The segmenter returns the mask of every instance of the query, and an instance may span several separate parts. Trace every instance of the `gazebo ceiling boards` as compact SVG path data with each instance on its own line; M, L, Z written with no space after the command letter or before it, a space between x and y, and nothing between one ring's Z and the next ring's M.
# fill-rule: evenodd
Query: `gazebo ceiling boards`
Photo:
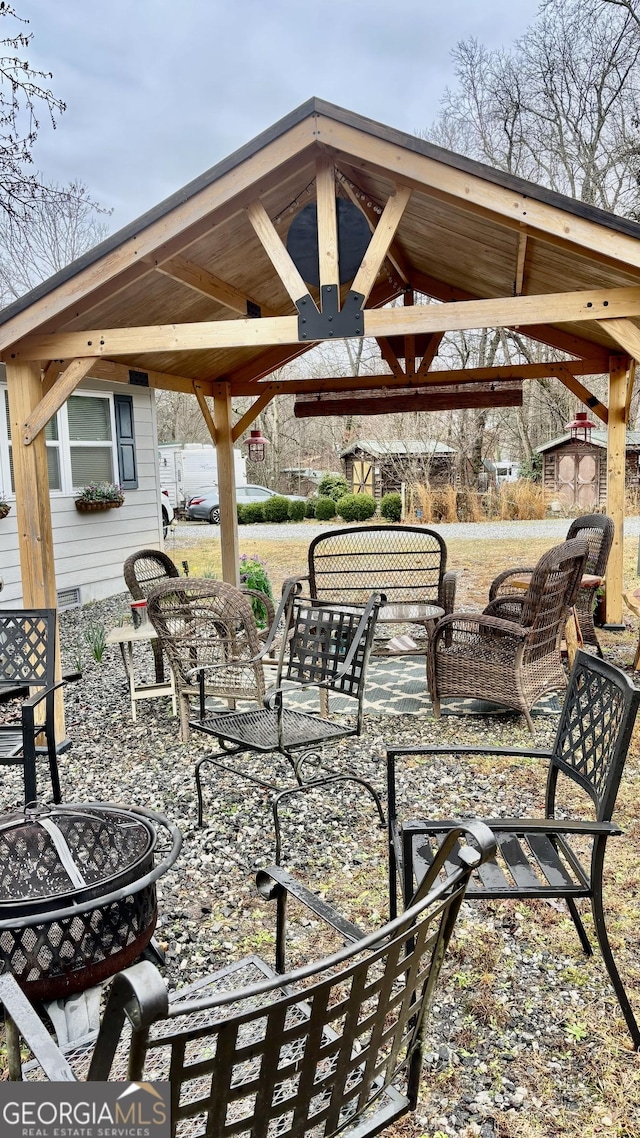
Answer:
M444 373L431 370L442 336L453 330L510 328L570 355L568 361L534 365L559 378L610 427L610 507L622 535L623 485L619 424L629 403L632 371L628 357L640 358L640 226L314 99L0 314L0 351L7 367L14 456L25 604L51 602L49 497L37 490L36 470L47 469L42 426L85 374L128 384L131 370L145 375L150 387L193 392L205 412L207 396L215 401L208 425L217 445L222 507L223 573L228 581L237 575L232 445L269 399L284 391L302 395L333 393L342 401L397 387L413 406L469 397L469 384L515 392L523 378L541 377L525 366L513 371ZM322 340L363 336L375 338L390 374L347 379L349 387L335 387L331 376L276 382L271 374ZM355 206L362 211L370 236L358 221L363 252L350 281L340 269L340 226ZM316 207L317 273L310 273L289 228L309 205ZM621 618L621 543L609 559L616 585L606 590L611 619ZM589 392L589 374L612 374L608 408ZM242 395L256 396L252 408L234 425L230 399ZM305 281L298 265L316 282Z

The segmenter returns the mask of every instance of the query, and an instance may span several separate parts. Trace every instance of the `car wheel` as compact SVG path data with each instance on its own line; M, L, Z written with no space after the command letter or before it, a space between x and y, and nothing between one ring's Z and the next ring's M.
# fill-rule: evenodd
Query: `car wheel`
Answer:
M209 516L209 520L210 524L216 525L220 524L220 512L219 507L215 507L211 509Z
M163 538L166 539L169 527L169 522L168 515L164 509L162 511L163 533Z

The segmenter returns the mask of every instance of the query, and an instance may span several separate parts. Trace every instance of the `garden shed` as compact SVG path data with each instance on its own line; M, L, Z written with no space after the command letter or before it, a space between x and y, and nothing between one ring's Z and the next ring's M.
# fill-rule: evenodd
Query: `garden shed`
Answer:
M345 477L354 493L364 492L378 500L388 492L399 492L402 484L421 483L437 487L454 482L454 449L441 442L415 439L386 441L358 440L341 453Z
M398 414L449 407L519 405L522 381L557 377L607 430L607 511L615 521L615 539L609 560L606 597L608 624L622 621L625 435L640 343L640 225L451 152L318 99L311 99L221 162L0 313L0 355L6 366L23 602L27 606L56 606L56 579L45 428L87 376L101 383L189 392L197 401L217 452L221 511L222 572L228 582L239 579L233 451L267 403L285 393L296 397L296 415ZM551 349L551 359L445 371L432 369L442 337L457 330L511 329ZM281 369L331 338L376 341L382 361L377 374L331 376L311 366L294 375ZM608 375L608 396L599 399L589 377ZM236 411L239 396L247 400L248 408Z
M547 498L557 497L565 506L583 509L605 509L607 502L607 434L601 430L592 430L590 440L578 439L567 433L538 446L535 450L542 455L542 478ZM637 491L639 487L640 431L633 430L626 433L624 470L626 488Z

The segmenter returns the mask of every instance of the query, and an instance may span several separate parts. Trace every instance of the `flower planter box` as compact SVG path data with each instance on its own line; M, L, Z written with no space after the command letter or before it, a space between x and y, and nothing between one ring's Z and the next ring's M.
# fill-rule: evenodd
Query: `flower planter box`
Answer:
M91 512L108 510L114 508L118 508L123 504L122 501L116 501L90 502L79 499L75 501L75 507L80 512Z

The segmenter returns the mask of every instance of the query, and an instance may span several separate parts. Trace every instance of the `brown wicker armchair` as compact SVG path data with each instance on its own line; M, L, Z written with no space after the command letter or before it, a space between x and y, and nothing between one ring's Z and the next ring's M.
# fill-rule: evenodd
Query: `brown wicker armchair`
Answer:
M265 689L262 664L256 661L263 647L251 605L251 598L255 596L266 609L270 626L275 615L269 598L253 590L240 590L216 579L180 578L178 582L169 580L157 584L148 596L148 615L157 633L161 647L166 652L174 674L178 701L182 741L189 739L189 697L200 695L197 671L204 668L208 672L204 696L226 699L232 709L238 699L256 701L262 705Z
M134 600L147 600L151 589L161 582L179 577L179 570L169 556L163 552L153 549L143 549L128 557L124 562L123 573L126 586ZM150 642L154 656L156 683L164 683L164 663L162 645L157 639Z
M572 540L563 543L544 554L533 571L529 587L524 593L501 596L491 601L482 613L455 613L442 619L435 629L428 658L429 683L435 716L440 717L440 700L446 697L466 697L486 700L519 711L525 715L529 728L533 732L530 710L544 693L565 689L567 681L560 655L560 644L569 610L575 601L588 552L586 541Z
M566 540L580 539L587 542L588 553L583 574L596 578L604 578L615 531L614 521L606 515L593 514L583 516L574 520L569 527ZM595 630L593 616L595 601L595 595L600 583L595 581L581 583L576 599L575 608L584 645L595 648L598 657L603 655ZM526 567L507 570L498 576L491 585L489 599L493 600L514 590L510 588L510 579L532 573L533 567Z

